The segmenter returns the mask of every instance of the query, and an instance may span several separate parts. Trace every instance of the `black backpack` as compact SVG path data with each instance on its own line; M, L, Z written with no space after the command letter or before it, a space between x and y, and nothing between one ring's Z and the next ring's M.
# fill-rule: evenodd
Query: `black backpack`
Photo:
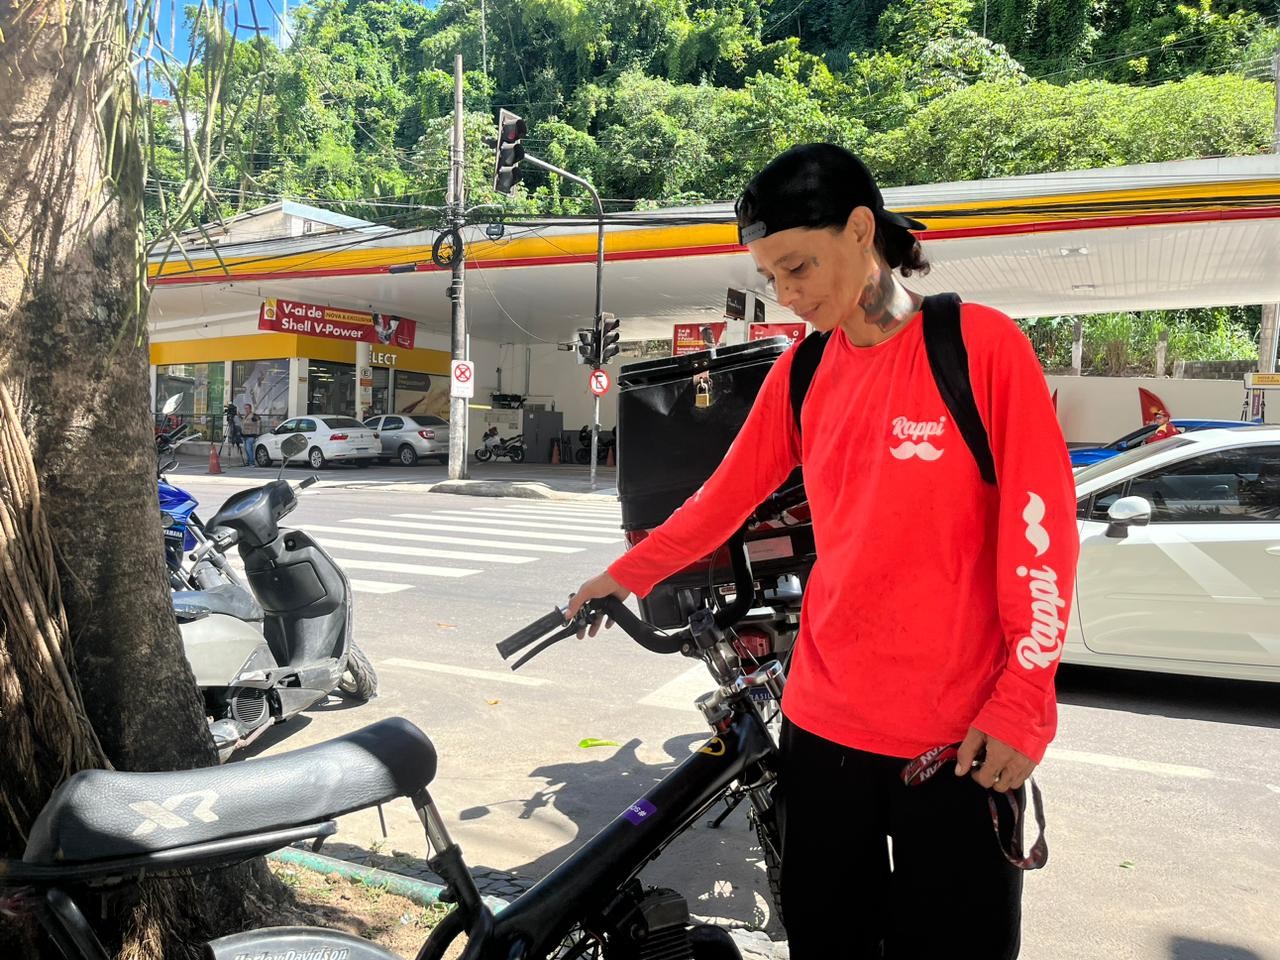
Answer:
M963 339L960 318L960 299L954 292L924 297L922 306L923 334L930 368L943 401L974 458L982 478L987 483L995 485L996 477L988 436L977 409L970 380L966 348ZM790 373L790 399L797 432L801 430L801 410L830 334L815 332L807 336L796 351Z

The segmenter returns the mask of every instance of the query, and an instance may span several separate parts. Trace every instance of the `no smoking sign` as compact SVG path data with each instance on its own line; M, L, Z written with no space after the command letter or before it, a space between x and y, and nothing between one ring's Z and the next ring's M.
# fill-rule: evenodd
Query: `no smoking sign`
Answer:
M592 393L598 397L602 396L609 390L611 383L610 377L606 371L602 370L593 370L589 376L589 386Z
M451 365L451 397L469 399L474 397L475 386L474 381L474 366L471 361L463 360L452 360Z

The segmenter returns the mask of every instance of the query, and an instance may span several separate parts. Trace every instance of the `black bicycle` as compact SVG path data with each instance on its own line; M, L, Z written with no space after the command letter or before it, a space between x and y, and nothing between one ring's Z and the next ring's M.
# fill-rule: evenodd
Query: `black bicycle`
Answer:
M36 820L22 861L0 861L0 887L28 889L25 899L67 960L108 960L81 907L107 888L166 871L203 870L238 862L306 839L318 843L336 831L335 817L404 796L414 804L433 854L427 862L448 886L442 898L455 904L418 952L418 960L440 960L454 939L466 933L465 960L599 959L731 960L740 954L724 930L692 923L685 898L672 890L644 887L637 875L714 805L749 800L775 899L779 847L773 793L777 772L777 744L771 729L786 679L783 665L775 660L760 664L743 657L733 643L732 626L753 606L756 591L742 534L732 539L736 599L721 611L697 610L684 629L667 634L652 628L613 597L587 606L570 622L559 608L498 644L499 653L516 669L604 614L647 650L701 659L718 685L697 701L713 733L701 747L535 886L496 915L488 910L427 789L438 767L435 749L424 734L403 718L390 718L329 742L271 757L215 768L159 773L81 771L60 786ZM346 960L393 960L392 953L343 932L315 928L277 927L241 932L207 944L207 960L253 957L342 957Z

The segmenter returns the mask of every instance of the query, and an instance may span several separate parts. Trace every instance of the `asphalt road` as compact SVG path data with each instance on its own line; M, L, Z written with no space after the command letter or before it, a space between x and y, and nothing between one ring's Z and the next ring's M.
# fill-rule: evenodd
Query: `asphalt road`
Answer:
M646 653L616 631L591 640L564 642L513 676L493 648L498 640L547 611L622 550L616 506L449 496L404 489L377 471L332 471L287 521L311 530L328 543L356 584L356 637L381 672L381 696L366 706L326 705L275 729L251 750L264 754L306 745L390 715L405 715L432 736L441 762L432 790L470 864L535 878L544 874L645 791L707 735L692 698L712 685L699 664ZM1045 959L1280 960L1280 691L1270 686L1063 667L1060 676L1060 733L1037 777L1045 793L1051 864L1026 879L1024 957ZM766 926L777 937L758 854L742 809L716 831L699 823L645 871L646 880L682 890L695 913ZM383 842L376 814L345 818L334 846L424 853L421 831L407 803L385 809L390 838ZM172 477L206 504L216 504L236 489L236 479ZM958 950L981 939L981 931L937 904L928 922L954 923ZM619 746L580 747L585 738L615 741ZM839 883L844 864L832 863L832 882Z

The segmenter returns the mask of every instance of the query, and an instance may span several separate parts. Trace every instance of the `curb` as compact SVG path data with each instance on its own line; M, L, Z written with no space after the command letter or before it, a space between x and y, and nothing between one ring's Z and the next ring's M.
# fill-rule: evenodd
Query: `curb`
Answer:
M429 906L441 903L440 896L444 891L443 887L390 871L364 866L295 847L287 847L268 854L267 859L316 871L326 875L337 873L344 878L383 888L420 906ZM785 960L790 955L786 941L773 941L762 931L733 921L691 915L692 922L712 924L726 929L733 938L745 960ZM495 915L509 905L509 901L490 895L483 895L482 900Z
M616 502L616 497L608 494L558 490L538 481L472 480L446 480L430 486L428 492L460 495L548 500L578 500L611 503Z
M441 903L440 895L445 891L444 887L400 874L376 868L361 865L293 847L287 847L268 854L267 859L286 864L305 868L327 875L336 873L344 878L383 888L421 906L428 906ZM508 906L508 900L484 894L483 901L495 914Z

